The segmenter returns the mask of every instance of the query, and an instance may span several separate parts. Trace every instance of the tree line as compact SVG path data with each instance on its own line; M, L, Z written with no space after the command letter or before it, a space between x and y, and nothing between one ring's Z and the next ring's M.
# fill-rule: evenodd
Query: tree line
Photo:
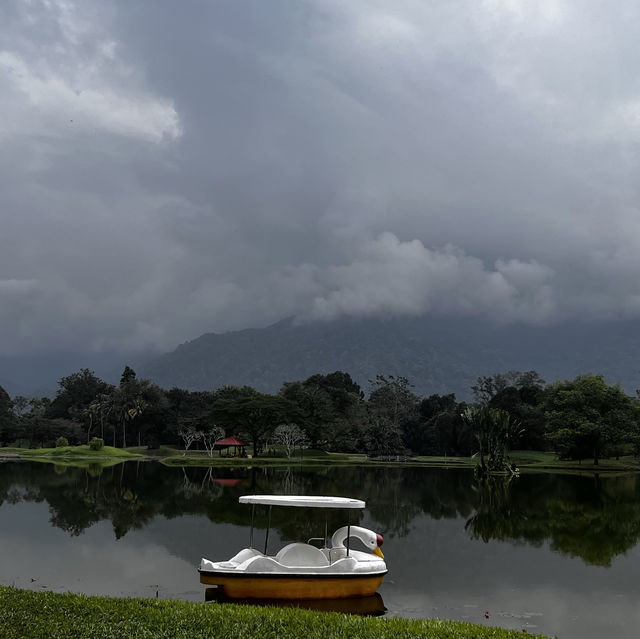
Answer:
M0 446L51 447L60 436L72 444L86 443L95 436L116 447L145 446L150 449L164 445L207 449L212 454L214 441L226 435L235 435L251 444L253 455L262 455L275 444L289 453L301 446L332 451L365 453L374 458L420 455L455 456L484 455L483 442L496 436L512 448L554 451L566 459L600 458L640 453L640 398L627 395L618 385L608 385L601 375L579 375L574 379L547 384L536 371L516 371L480 377L472 388L473 402L458 402L454 394L420 396L406 377L381 374L371 381L368 396L346 371L314 375L302 381L285 382L277 394L264 394L248 386L225 386L209 391L189 391L179 388L163 389L147 379L141 379L126 365L118 385L108 384L86 368L60 379L55 398L11 396L0 386Z

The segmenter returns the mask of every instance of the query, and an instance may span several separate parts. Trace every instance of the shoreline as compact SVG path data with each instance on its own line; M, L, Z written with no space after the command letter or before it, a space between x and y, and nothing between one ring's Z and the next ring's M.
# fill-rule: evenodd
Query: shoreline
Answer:
M320 612L297 608L279 608L243 605L134 598L118 598L46 591L40 592L0 586L0 633L7 639L53 636L60 638L90 636L98 639L119 636L188 638L192 637L238 639L254 636L277 637L281 639L345 639L356 636L362 639L395 639L399 637L414 637L418 639L514 639L523 635L521 631L464 622L424 618L417 619L368 617L330 612ZM533 638L546 639L543 635L529 634Z
M106 451L88 451L86 446L70 447L62 449L0 449L0 462L31 461L85 467L90 464L111 465L126 461L157 462L169 467L195 467L210 468L215 467L228 468L254 466L270 467L327 465L336 466L373 466L394 468L403 467L416 467L471 470L477 465L473 458L420 456L385 460L371 459L362 454L336 453L314 451L302 456L280 457L211 457L202 453L181 454L177 449L162 449L162 454L154 454L143 447L132 447L124 450L109 447ZM514 451L511 456L520 473L524 473L625 474L640 472L640 460L629 456L619 460L608 459L595 466L591 460L580 462L555 459L554 454L534 451Z

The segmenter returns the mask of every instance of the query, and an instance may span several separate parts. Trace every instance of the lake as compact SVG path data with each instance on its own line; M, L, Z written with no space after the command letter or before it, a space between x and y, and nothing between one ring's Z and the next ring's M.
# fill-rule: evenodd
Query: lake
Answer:
M249 543L250 507L238 505L239 495L255 493L342 495L364 499L368 505L357 522L382 534L389 573L379 591L387 615L457 619L568 638L638 637L640 620L637 604L640 593L640 476L525 474L509 482L499 479L490 486L476 486L470 470L405 467L309 467L167 468L155 462L129 462L105 469L95 466L84 469L14 461L0 464L0 584L28 588L122 596L141 596L204 601L206 589L199 584L196 568L201 556L224 560ZM324 510L273 508L269 548L272 553L286 542L324 535ZM256 511L256 547L264 542L266 518ZM328 533L346 522L346 514L331 512Z

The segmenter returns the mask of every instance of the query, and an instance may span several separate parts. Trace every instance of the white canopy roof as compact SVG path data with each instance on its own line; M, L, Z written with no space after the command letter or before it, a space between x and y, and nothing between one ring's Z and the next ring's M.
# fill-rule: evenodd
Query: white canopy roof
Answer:
M304 507L356 509L361 509L365 507L365 502L361 500L349 498L328 496L300 496L278 495L247 495L239 497L239 502L245 504L253 504Z

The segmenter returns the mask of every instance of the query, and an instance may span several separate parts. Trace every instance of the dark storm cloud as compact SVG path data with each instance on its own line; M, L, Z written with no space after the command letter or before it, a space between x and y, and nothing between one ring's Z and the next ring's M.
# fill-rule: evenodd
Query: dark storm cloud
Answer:
M482 315L505 321L547 322L579 316L636 316L640 311L640 214L638 208L638 143L640 139L640 80L636 73L638 10L632 3L490 0L482 2L137 2L114 3L32 0L0 7L0 188L2 208L0 243L0 353L64 347L103 349L165 348L206 331L265 324L287 315L328 318L342 314L423 313Z

